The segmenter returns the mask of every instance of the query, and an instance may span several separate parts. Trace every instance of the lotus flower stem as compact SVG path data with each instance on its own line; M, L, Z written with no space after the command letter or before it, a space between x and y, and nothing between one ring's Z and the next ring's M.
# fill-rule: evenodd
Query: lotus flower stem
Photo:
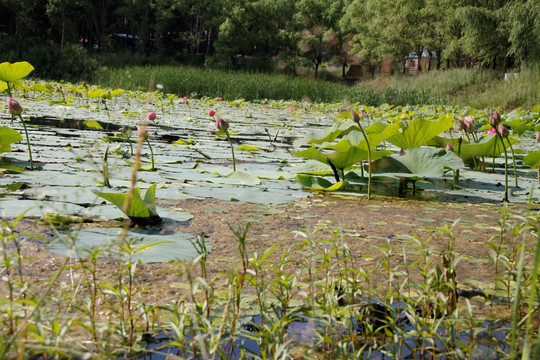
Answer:
M148 144L151 154L151 171L155 171L155 166L154 155L153 150L149 141L147 137L146 139L146 143Z
M27 145L29 153L29 157L31 170L34 170L33 163L31 148L29 137L28 133L27 128L23 119L21 115L20 114L18 115L20 119L24 129Z
M336 167L335 166L330 159L327 159L327 161L330 167L332 168L336 182L338 182L340 181L339 174Z
M236 164L235 159L234 148L228 130L225 130L225 133L229 142L231 149L232 155L233 167L233 171L236 171Z
M512 155L513 165L515 181L515 187L518 187L518 182L517 169L516 165L515 154L511 143L509 139L507 138L508 143L510 147Z
M506 148L504 145L504 141L502 136L498 131L497 133L503 146L504 151L505 165L504 170L505 168L505 191L504 195L503 202L509 202L508 195L508 165L507 158L508 156Z
M367 137L364 131L362 125L361 127L360 122L357 123L363 135L366 142L366 145L368 149L368 193L367 191L368 201L371 197L371 186L372 170L371 166L372 163L371 158L372 160L371 153L371 148Z

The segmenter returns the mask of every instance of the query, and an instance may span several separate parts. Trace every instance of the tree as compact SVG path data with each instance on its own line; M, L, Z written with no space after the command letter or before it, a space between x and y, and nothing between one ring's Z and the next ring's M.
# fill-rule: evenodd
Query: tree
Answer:
M298 35L299 39L298 46L301 55L311 61L315 69L315 77L317 77L319 67L325 58L329 58L333 54L339 54L341 49L345 49L345 41L342 30L339 26L339 21L342 19L345 2L341 0L335 0L330 2L325 0L299 0L296 4L296 9L295 20L298 25Z

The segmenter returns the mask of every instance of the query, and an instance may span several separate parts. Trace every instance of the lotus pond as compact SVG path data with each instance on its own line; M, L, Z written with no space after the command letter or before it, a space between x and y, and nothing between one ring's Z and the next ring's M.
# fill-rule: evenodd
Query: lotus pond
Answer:
M540 351L538 339L538 218L540 153L535 135L540 129L540 106L508 112L443 106L367 107L360 104L321 104L266 100L253 102L216 98L194 98L160 91L130 91L30 80L8 89L24 110L21 121L3 104L0 122L0 215L3 219L1 325L5 330L0 345L0 355L33 354L38 357L161 358L180 356L202 358L268 358L403 357L501 358ZM158 226L125 227L128 216L133 222L158 216ZM228 122L228 130L216 130L216 116ZM126 197L130 198L131 208L123 209ZM22 139L27 128L29 145Z

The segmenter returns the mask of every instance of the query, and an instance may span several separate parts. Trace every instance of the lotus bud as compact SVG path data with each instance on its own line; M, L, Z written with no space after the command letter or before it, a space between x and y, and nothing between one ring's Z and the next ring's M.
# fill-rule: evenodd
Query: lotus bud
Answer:
M148 116L148 120L152 121L156 120L157 116L158 115L154 112L149 112L147 116Z
M536 142L540 142L540 132L537 132L536 135Z
M10 97L8 97L7 103L8 105L8 109L11 114L11 115L16 116L20 115L23 111L23 109L19 103L17 101Z
M220 117L221 116L216 116L216 126L219 131L226 131L229 127L229 123L225 120Z
M399 155L402 156L406 155L405 154L405 150L402 148L401 147Z
M149 137L148 132L145 127L141 126L137 126L137 130L139 137L141 137L145 140Z
M351 117L354 122L359 123L360 119L359 113L358 115L354 110L351 110Z
M457 121L459 131L460 130L466 131L464 130L466 130L466 126L465 122L458 118Z
M213 110L209 110L208 113L209 116L213 117L215 115L215 111Z
M491 114L489 120L489 124L494 128L495 128L499 125L500 121L500 115L496 110L495 112Z
M501 137L505 138L509 136L509 131L503 124L499 124L498 127L498 131L501 136Z
M454 150L454 149L451 143L447 143L446 147L446 151L449 152L453 152Z
M487 134L488 136L496 133L496 132L495 128L492 128L488 130Z

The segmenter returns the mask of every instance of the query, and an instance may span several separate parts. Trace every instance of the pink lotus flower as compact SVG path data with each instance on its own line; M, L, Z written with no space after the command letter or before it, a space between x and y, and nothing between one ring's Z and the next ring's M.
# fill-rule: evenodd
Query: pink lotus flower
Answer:
M453 152L454 150L454 149L451 143L448 143L446 146L446 151L449 152Z
M294 111L294 107L292 106L291 105L288 109L289 113L290 112Z
M488 136L496 133L496 132L495 128L492 128L488 130L487 134Z
M536 142L540 142L540 132L537 132L536 135Z
M216 126L219 131L226 131L229 127L229 123L225 120L220 117L221 116L216 116Z
M223 97L219 97L218 100L221 101L223 100Z
M215 115L215 111L213 110L209 110L208 113L209 116L213 117Z
M154 112L149 112L147 116L148 118L148 120L152 121L156 120L157 116L158 115Z
M23 112L23 108L21 106L17 101L10 97L9 96L7 102L9 111L13 116L17 116L19 115Z

